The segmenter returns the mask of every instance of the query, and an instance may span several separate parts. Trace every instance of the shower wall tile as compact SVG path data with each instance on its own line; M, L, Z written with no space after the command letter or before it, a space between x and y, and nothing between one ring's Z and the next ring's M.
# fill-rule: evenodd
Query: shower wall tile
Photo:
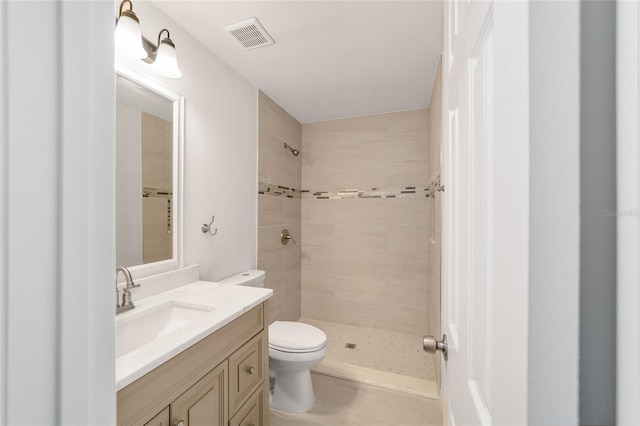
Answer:
M301 188L301 156L296 157L283 147L285 142L297 150L301 147L301 124L263 93L258 95L259 109L258 126L259 148L258 173L261 186L276 188L280 186L298 191L297 198L289 198L285 195L277 196L266 193L258 195L258 268L266 271L265 287L275 290L269 305L269 322L280 320L298 320L301 315L301 200L298 195ZM297 243L290 242L286 245L282 245L280 236L284 228L288 229Z
M386 235L387 244L386 249L391 252L410 254L426 258L427 254L428 244L424 244L428 239L428 228L427 223L419 223L416 225L400 225L392 224L387 226L387 237Z
M311 191L302 195L302 217L303 250L302 257L302 315L309 318L414 334L425 334L429 326L428 251L429 237L427 216L429 199L422 194L413 198L356 198L318 199L312 192L326 191L334 194L341 190L354 189L364 191L398 189L408 187L427 187L429 158L429 110L417 110L302 125L302 189Z
M366 199L360 200L359 219L360 223L371 224L409 225L416 225L426 222L426 218L420 214L423 210L423 204L425 207L428 199L397 199L393 200L383 199Z
M259 201L258 206L258 225L261 226L280 224L284 222L284 202L285 198L265 195L260 195L258 198Z
M429 179L430 181L440 174L440 155L442 128L442 109L441 111L442 97L441 64L439 63L437 72L437 76L433 86L429 114L429 123L430 121L428 150L429 154Z
M430 123L424 120L425 114L428 116L430 110L418 109L417 110L407 111L399 113L387 114L387 131L395 133L419 133L419 134L428 132L428 127Z
M410 254L398 253L387 251L382 252L366 251L360 251L360 275L365 278L372 276L379 276L391 279L395 278L406 279L415 279L415 267L416 257Z
M359 270L359 254L352 250L340 249L310 248L309 253L309 257L307 266L310 271L330 271L341 274L358 274Z
M270 227L266 226L258 226L258 252L260 255L259 261L263 261L271 258L280 254L278 250L279 246L275 249L271 249L269 245L269 233Z
M258 131L259 143L259 159L258 164L260 180L262 182L300 189L301 165L300 157L294 157L290 151L284 148L284 142L296 149L300 149L301 143L301 124L297 121L266 95L262 92L259 92L258 100L259 104L259 127Z
M356 225L360 223L359 216L359 206L360 200L356 199L330 200L309 199L304 199L302 206L302 220L304 224L334 224Z
M401 332L405 332L407 325L413 323L415 317L414 310L408 309L404 306L400 305L395 305L385 300L380 300L366 304L360 310L360 317L367 318L368 325L372 328Z

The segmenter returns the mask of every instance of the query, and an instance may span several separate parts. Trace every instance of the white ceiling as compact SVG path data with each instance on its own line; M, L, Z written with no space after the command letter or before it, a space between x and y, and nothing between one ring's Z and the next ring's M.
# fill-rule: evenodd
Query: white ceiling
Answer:
M428 107L439 55L443 45L443 8L441 0L413 1L155 1L156 5L241 75L264 92L302 123ZM275 40L275 44L247 51L222 28L251 17L256 17Z

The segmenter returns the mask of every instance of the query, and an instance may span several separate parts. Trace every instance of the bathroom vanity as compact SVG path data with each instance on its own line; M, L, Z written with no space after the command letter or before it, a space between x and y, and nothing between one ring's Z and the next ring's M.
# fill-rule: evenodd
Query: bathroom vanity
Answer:
M269 424L268 337L267 300L272 294L271 290L222 285L199 281L141 301L134 311L119 316L117 320L118 357L116 363L117 385L117 424L165 426L209 425L256 426ZM143 336L154 335L154 330L144 330L160 322L164 331L145 344ZM139 327L138 333L142 343L136 348L136 339L130 339L128 325Z

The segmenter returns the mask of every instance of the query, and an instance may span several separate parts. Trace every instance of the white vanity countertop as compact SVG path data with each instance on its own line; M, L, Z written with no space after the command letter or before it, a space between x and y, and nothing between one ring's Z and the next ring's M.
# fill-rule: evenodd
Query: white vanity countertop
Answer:
M214 305L215 309L202 315L187 324L132 351L116 358L116 389L120 390L160 365L271 297L274 291L270 289L219 284L214 282L197 281L162 293L139 300L134 299L135 309L116 316L116 323L123 323L153 309L164 303L171 301L204 305Z

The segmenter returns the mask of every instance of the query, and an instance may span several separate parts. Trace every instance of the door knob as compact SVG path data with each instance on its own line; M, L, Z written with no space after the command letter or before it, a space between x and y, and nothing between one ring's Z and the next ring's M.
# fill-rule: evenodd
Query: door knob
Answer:
M446 362L448 360L447 339L446 334L443 334L442 340L438 341L434 336L426 335L428 336L423 336L423 350L434 355L437 351L441 351Z

